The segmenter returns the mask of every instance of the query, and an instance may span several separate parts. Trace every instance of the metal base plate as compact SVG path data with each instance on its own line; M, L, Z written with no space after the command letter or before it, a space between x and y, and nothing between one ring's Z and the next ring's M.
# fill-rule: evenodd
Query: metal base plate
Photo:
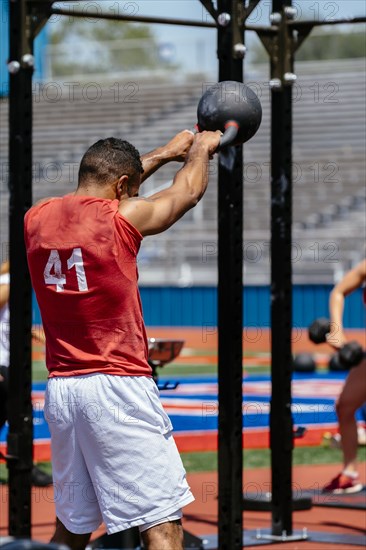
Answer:
M340 495L323 493L318 489L308 489L302 490L300 496L294 494L292 505L294 511L307 510L313 506L324 507L333 507L345 509L366 510L366 485L361 492L356 493L344 494ZM246 493L243 499L243 510L248 511L271 511L271 494L267 493L259 497L254 493Z
M243 531L243 538L242 543L245 548L249 547L269 545L297 541L305 540L316 543L325 543L331 545L338 545L359 546L366 547L366 535L357 535L310 531L295 531L292 535L285 537L280 536L273 539L270 529L261 529L259 530L247 530ZM217 535L205 535L201 537L202 543L202 549L207 550L218 550L218 539ZM184 550L188 550L187 545ZM261 538L257 538L259 534Z
M306 540L309 542L320 543L327 543L331 545L338 545L361 546L365 549L366 543L366 535L358 535L312 531L306 532L305 539L303 537L304 533L300 531L296 532L284 539L280 536L275 539L271 538L265 539L266 536L271 537L271 533L270 529L262 529L258 530L243 531L243 546L247 547L290 542L294 540ZM259 533L261 538L257 538ZM295 539L291 537L298 537Z
M255 494L246 493L243 499L243 511L272 511L272 497L271 493L266 493L259 497ZM310 495L301 494L301 496L293 495L292 506L292 511L299 511L310 510L312 507L312 499Z
M333 494L324 494L318 489L311 489L302 491L302 496L311 498L313 506L333 507L345 509L351 509L366 510L366 486L364 486L363 490L357 493L352 493L339 495Z

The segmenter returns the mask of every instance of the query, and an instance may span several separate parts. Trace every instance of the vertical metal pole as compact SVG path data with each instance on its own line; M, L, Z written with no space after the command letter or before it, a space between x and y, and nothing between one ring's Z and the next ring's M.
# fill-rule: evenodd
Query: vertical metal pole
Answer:
M10 198L9 225L10 247L10 358L9 385L10 404L9 411L8 459L9 477L9 534L18 537L31 537L31 479L33 440L31 392L31 337L32 315L32 290L27 265L23 234L23 216L32 203L32 59L23 55L32 53L32 40L26 32L26 0L11 0L10 5L10 61L20 63L11 65L9 104L9 180Z
M232 550L242 548L242 361L242 333L243 327L242 300L243 288L242 284L243 266L243 164L242 146L230 147L228 153L232 158L232 165L228 168L221 153L219 157L218 189L218 344L219 418L218 468L219 490L219 550ZM218 26L219 81L228 80L243 81L243 60L233 58L232 40L233 36L232 24L225 26ZM218 14L227 13L233 20L234 0L219 0L218 5Z
M292 468L293 426L291 410L291 398L292 356L291 341L292 319L292 275L291 252L292 198L292 86L282 86L281 90L272 90L271 155L271 316L272 338L272 393L270 419L270 437L272 468L272 535L282 535L283 531L288 535L292 533ZM282 12L283 6L291 4L291 0L273 0L273 12Z

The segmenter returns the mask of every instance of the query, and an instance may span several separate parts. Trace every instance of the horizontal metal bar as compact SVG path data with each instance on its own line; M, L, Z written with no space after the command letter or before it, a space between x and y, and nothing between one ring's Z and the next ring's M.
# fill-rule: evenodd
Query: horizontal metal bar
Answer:
M276 34L278 30L278 26L273 25L269 26L261 25L245 25L244 28L245 31L264 32L265 32L269 34Z
M97 12L88 11L66 10L58 8L50 8L50 15L62 15L70 17L75 17L93 19L91 18L121 21L140 22L144 23L176 25L209 28L216 28L216 23L209 22L169 18L165 18L146 16L136 16L128 15Z
M178 19L163 18L146 16L137 16L118 14L73 10L66 10L58 8L51 8L49 12L52 15L61 15L70 17L104 19L108 20L123 21L173 25L188 26L208 28L217 28L216 22L208 22ZM250 25L243 27L248 31L256 31L254 32L265 31L271 33L277 32L278 28L275 26L263 26Z
M357 17L355 18L345 18L336 20L324 21L314 21L310 20L298 21L294 20L286 22L289 26L297 29L307 27L324 26L328 25L349 24L362 23L366 23L366 17Z

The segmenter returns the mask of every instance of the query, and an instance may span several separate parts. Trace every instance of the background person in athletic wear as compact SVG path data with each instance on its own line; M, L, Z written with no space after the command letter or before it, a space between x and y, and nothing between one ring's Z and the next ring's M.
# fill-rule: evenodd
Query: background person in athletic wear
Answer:
M221 132L204 132L193 136L192 132L182 131L166 145L141 158L137 150L127 142L112 138L98 141L85 154L80 164L78 188L74 194L42 201L30 209L25 217L25 238L31 277L42 316L46 339L46 360L49 376L46 393L45 414L50 428L53 462L53 476L57 493L55 500L58 522L52 541L67 544L74 550L84 549L91 534L104 520L109 534L135 526L139 527L146 547L150 550L182 550L181 508L193 500L180 457L171 434L172 426L161 405L148 361L148 347L138 287L136 257L143 237L159 233L169 228L202 198L208 183L208 161L217 148ZM170 187L146 199L138 197L141 182L163 164L171 160L185 161Z
M8 302L10 291L10 275L9 271L10 267L9 261L6 261L1 264L0 271L0 432L8 418L9 394L9 373L10 351L9 331L10 315ZM37 466L33 465L31 474L32 484L35 486L47 486L52 484L52 477L48 474L44 472ZM45 343L44 335L39 331L32 331L32 336L42 343Z
M362 406L366 399L366 357L364 357L360 364L350 370L341 393L336 401L336 408L339 424L340 440L343 457L343 470L323 488L323 492L345 493L362 491L362 485L359 481L359 475L357 471L357 458L358 436L355 412ZM341 348L347 341L343 328L343 316L345 297L364 284L366 277L366 260L362 260L354 269L349 271L331 292L329 304L331 327L331 331L327 336L327 342L337 349ZM364 302L366 291L364 289Z

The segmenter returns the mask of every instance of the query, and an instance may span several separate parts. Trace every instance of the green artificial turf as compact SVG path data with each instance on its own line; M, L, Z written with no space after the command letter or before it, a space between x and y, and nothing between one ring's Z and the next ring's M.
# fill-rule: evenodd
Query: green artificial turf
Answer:
M33 382L45 381L47 380L48 372L44 361L38 360L33 360L32 365L32 378Z
M190 364L176 364L172 363L167 366L162 368L157 369L158 376L165 379L174 376L181 376L184 380L184 376L195 376L200 377L217 375L217 366L213 365L197 364L194 365Z
M181 364L172 363L164 368L157 368L158 376L165 379L171 376L191 376L203 377L206 376L217 376L218 370L217 365ZM246 364L243 368L243 373L250 371L250 374L268 374L270 369L266 366L261 366L254 364Z
M183 363L172 363L162 368L157 368L158 376L165 379L174 376L178 376L182 377L187 376L208 377L217 375L218 371L217 365L199 364L199 357L197 363L193 365L190 363L185 364ZM43 360L34 360L32 367L33 382L45 381L47 378L47 369ZM243 369L243 373L249 371L253 374L269 374L269 366L256 365L255 358L253 358L253 363L246 364Z
M311 465L316 464L324 464L339 463L342 459L340 450L331 448L311 446L312 447L299 447L294 449L293 456L293 464L298 465L307 464ZM217 469L217 452L198 452L196 453L182 453L183 464L188 472L211 471ZM243 456L243 465L245 469L270 467L270 449L252 449L244 451ZM358 459L362 462L366 461L366 447L361 447L358 453Z

